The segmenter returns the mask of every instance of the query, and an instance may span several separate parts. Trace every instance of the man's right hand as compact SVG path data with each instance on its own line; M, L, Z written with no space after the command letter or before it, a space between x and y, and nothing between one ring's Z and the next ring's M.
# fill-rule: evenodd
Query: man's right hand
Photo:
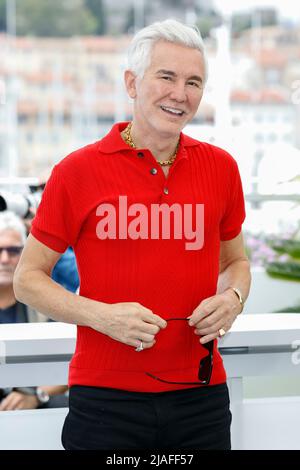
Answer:
M104 315L97 322L97 318L93 320L89 326L96 330L101 332L114 339L123 343L137 348L142 340L143 343L143 349L149 349L156 343L155 336L159 331L167 326L167 322L147 308L138 303L132 302L122 302L108 305Z
M28 237L14 276L14 290L16 297L20 302L25 303L56 321L90 327L120 342L137 348L142 340L145 349L151 348L155 343L155 338L158 332L167 325L166 321L147 308L136 302L106 303L71 293L51 279L50 274L53 268L61 256L61 252L53 250L37 240L31 233Z

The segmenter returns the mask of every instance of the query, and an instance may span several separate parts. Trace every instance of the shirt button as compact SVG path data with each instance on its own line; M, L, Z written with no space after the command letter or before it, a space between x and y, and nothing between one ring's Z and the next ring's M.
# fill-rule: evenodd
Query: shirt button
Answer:
M141 158L144 157L144 153L143 152L139 152L138 151L137 156Z
M163 193L164 191L164 194L168 195L169 193L169 192L168 188L164 188Z
M156 175L158 171L156 168L152 168L150 171L150 172L152 175Z

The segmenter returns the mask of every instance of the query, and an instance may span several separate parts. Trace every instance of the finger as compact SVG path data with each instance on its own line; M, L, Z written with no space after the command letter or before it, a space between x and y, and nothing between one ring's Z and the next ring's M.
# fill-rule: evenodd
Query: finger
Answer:
M219 308L209 315L205 316L207 317L202 318L193 325L196 329L209 328L216 324L217 322L221 321L224 315L224 311Z
M166 320L165 320L159 316L153 313L151 310L144 308L144 309L142 312L142 318L144 321L154 325L156 325L161 329L166 327L168 325L167 324Z
M218 323L213 326L208 328L198 329L195 330L195 334L200 336L204 336L216 333L217 332L222 328L225 329L224 327L224 323Z
M143 332L154 336L158 333L159 333L160 329L158 325L154 325L149 323L143 322L142 323L139 329Z
M149 349L155 345L156 341L156 340L151 341L153 342L143 342L143 349ZM138 342L138 345L140 345L140 342Z
M132 336L127 338L124 340L117 340L129 346L131 346L135 348L139 347L142 340L143 346L143 348L146 349L153 346L156 342L156 340L155 339L149 342L142 339L137 335L138 336L132 337Z
M202 302L192 314L190 317L189 324L191 326L193 326L205 318L213 313L218 307L218 303L214 302L215 301L211 301L204 304Z
M10 411L14 410L17 405L19 401L18 397L7 397L8 399L4 405L3 410L4 411Z
M223 316L215 315L211 315L211 316L195 325L195 334L205 335L206 334L211 334L218 330L220 328L224 327L224 325L226 321L224 317Z
M6 401L7 400L3 399L0 404L0 411L5 411Z
M0 407L0 411L6 411L10 409L11 398L9 396L7 397L6 398L2 400Z
M155 341L149 342L142 341L143 345L143 349L149 349L155 345L156 341L154 340ZM141 344L141 340L137 339L135 340L134 340L132 345L135 349L136 348L140 347Z
M159 316L155 314L149 309L138 303L134 302L131 304L138 308L139 312L135 312L140 314L140 318L145 322L150 324L157 325L161 330L161 328L165 328L167 325L167 323L164 319Z
M155 335L144 333L146 332L139 331L137 331L133 333L133 337L136 338L137 338L141 341L145 342L146 343L150 343L154 341L155 339Z
M16 396L11 402L8 410L15 410L18 406L18 405L22 403L23 399L24 398L20 396Z
M156 314L152 314L152 317L148 320L150 320L149 323L151 323L157 326L161 329L162 329L166 328L167 324L166 320L165 320L157 315Z
M199 342L202 344L205 344L214 339L218 338L218 331L217 333L205 335L204 336L200 338Z
M14 410L23 410L28 408L25 407L21 403L15 407Z

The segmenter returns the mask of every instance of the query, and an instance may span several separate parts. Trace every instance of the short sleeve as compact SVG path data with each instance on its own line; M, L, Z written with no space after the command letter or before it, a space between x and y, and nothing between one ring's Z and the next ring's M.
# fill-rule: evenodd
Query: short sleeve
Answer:
M75 211L74 211L75 197L71 197L68 191L67 186L60 169L59 165L56 165L53 170L44 190L40 204L32 223L31 234L39 241L55 251L62 253L66 250L68 246L73 246L76 240L78 231Z
M220 237L221 241L231 240L237 236L240 232L244 221L246 216L245 207L244 195L243 193L242 184L238 168L237 163L233 160L231 171L227 201L224 214L220 224Z

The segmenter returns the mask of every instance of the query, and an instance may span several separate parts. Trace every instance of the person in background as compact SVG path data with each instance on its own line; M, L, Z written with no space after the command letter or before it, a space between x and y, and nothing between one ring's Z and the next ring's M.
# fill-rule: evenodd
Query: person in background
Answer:
M47 317L43 315L31 308L16 300L13 288L13 276L27 237L25 227L22 221L18 216L10 211L0 212L0 324L11 324L47 321ZM67 406L67 398L64 394L68 388L64 385L62 386L23 387L0 389L0 411L23 409L30 409L40 407L48 407Z
M79 287L79 279L76 261L75 255L73 249L69 246L62 256L58 261L54 267L51 276L53 280L64 287L71 292L76 293Z
M16 300L13 288L13 276L27 237L25 227L21 218L20 218L12 212L5 211L0 213L0 323L22 323L47 321L47 317L37 312L26 305Z

